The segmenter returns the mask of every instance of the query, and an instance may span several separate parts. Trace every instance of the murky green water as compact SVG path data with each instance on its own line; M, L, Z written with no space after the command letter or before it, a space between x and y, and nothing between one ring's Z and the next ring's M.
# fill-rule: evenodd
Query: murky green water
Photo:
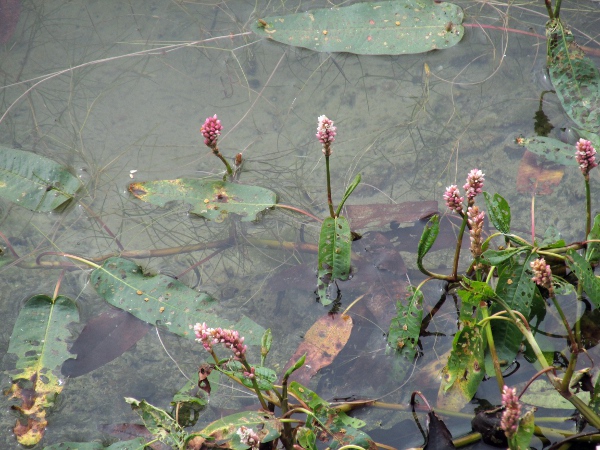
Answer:
M338 135L332 160L334 198L338 200L357 172L364 179L349 204L388 204L441 199L445 185L462 182L469 168L478 167L486 173L486 191L502 193L511 203L515 229L529 230L531 193L516 191L518 165L524 152L512 143L518 134L531 134L544 82L545 40L500 29L466 27L464 40L452 49L413 56L379 57L316 53L263 40L248 32L250 22L260 17L331 5L318 1L186 3L146 0L125 2L25 1L15 36L0 49L0 144L30 150L69 166L86 184L80 199L116 235L126 250L161 249L227 238L232 222L216 224L189 214L185 204L159 208L140 203L127 192L129 182L221 174L222 166L202 144L199 128L205 117L217 113L225 126L220 149L229 158L242 151L245 162L240 181L276 190L280 202L323 216L327 213L324 160L314 134L318 115L325 114L337 122ZM183 282L219 297L224 308L244 313L275 332L271 364L282 368L312 323L325 312L305 285L278 292L272 282L279 272L302 262L317 267L314 254L268 249L249 243L248 238L317 243L319 224L289 211L274 210L255 223L235 224L237 243L182 277ZM99 424L138 421L122 397L140 397L163 407L186 381L161 346L154 329L121 358L91 373L67 382L42 443L111 438L96 429ZM29 265L42 251L58 251L93 257L119 250L115 241L82 205L75 204L61 212L40 215L0 202L0 230ZM384 396L385 401L403 401L415 387L435 396L436 384L414 375L400 390L379 366L385 346L382 331L365 321L351 348L336 362L342 369L323 375L320 386L324 395ZM37 293L52 294L60 271L5 266L0 269L2 280L0 352L5 354L13 325L24 300ZM577 236L584 222L584 188L577 169L568 169L551 194L536 197L537 226L554 225L569 239ZM545 11L542 3L463 2L466 24L486 24L544 35ZM78 301L82 322L72 327L76 334L87 320L108 307L88 285L88 270L67 272L59 291ZM597 2L564 2L563 17L584 45L599 48L597 30L600 14ZM137 261L146 271L177 275L212 253L207 251ZM164 345L189 376L205 356L199 345L162 333ZM239 407L244 395L224 385L212 399L203 421ZM14 423L6 398L0 397L1 448L17 448L10 431ZM452 338L432 336L423 339L427 352L420 365L437 358L448 349ZM544 110L558 129L569 125L555 96L546 94ZM430 330L453 333L453 307L447 304L430 326ZM375 427L390 428L403 417L369 411L365 418ZM404 445L419 445L422 441L414 426L404 423L397 428ZM350 285L344 292L345 305L366 291ZM402 253L413 282L417 281L413 255ZM448 251L430 257L432 267L447 261ZM434 286L427 300L429 308L440 298ZM344 379L345 367L359 366L351 379ZM494 387L481 389L495 402ZM452 431L457 435L469 428L465 422ZM596 173L591 189L598 193ZM360 378L371 369L375 375Z

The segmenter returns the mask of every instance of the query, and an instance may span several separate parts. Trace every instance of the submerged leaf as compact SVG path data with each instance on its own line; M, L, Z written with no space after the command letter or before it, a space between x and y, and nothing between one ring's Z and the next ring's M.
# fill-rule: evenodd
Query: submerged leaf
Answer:
M130 184L129 189L133 195L143 201L159 206L163 206L172 201L181 201L191 205L190 212L214 221L223 221L229 213L240 215L243 221L249 221L256 220L258 213L272 207L276 204L276 193L261 187L244 185L222 181L183 178L174 180L164 180L135 183Z
M97 293L109 303L132 314L140 319L153 325L159 323L173 333L192 339L196 339L192 328L194 324L206 322L208 326L236 329L249 345L259 345L264 329L246 316L236 311L232 313L221 307L217 301L208 294L195 291L179 281L164 275L146 276L140 266L130 260L115 257L107 259L101 267L91 273L91 283ZM226 314L233 314L231 318Z
M425 201L423 202L407 202L396 204L382 204L350 205L346 206L347 215L351 222L353 229L358 230L389 228L392 223L400 224L413 223L438 213L438 201Z
M47 423L46 417L48 409L52 407L58 394L62 391L64 384L60 379L60 366L69 356L66 342L70 334L66 326L72 322L80 320L75 302L61 295L56 300L44 295L35 295L28 300L19 315L13 329L7 354L16 356L16 368L9 371L13 385L4 393L21 402L21 406L12 406L21 414L13 431L19 443L26 446L34 445L42 439Z
M540 161L536 155L528 151L526 151L519 165L517 177L517 189L519 193L535 193L538 195L548 195L552 193L555 186L559 184L564 174L564 170L561 166L550 164L544 161Z
M288 45L298 46L321 52L342 52L371 55L392 55L421 53L436 49L443 49L451 47L459 42L464 34L462 8L450 3L438 3L431 0L398 0L396 1L364 2L348 6L312 10L300 13L262 19L253 25L253 31L258 34Z
M46 212L52 211L72 198L76 191L82 186L78 178L70 173L66 168L51 160L31 152L7 148L0 146L0 197L33 211Z

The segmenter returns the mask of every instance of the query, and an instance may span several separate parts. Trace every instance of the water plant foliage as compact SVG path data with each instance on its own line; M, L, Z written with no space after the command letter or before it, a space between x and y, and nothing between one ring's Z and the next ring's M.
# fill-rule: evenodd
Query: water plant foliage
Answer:
M462 23L463 13L459 6L446 2L437 3L432 0L396 0L377 2L363 2L348 6L318 9L283 16L267 17L254 23L253 31L258 34L288 45L298 46L321 52L342 52L369 55L393 55L422 53L432 50L449 48L460 42L464 34Z

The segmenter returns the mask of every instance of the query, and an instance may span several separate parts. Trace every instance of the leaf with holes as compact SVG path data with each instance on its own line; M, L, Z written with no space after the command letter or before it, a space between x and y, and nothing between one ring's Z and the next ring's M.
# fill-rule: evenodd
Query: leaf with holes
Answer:
M276 194L265 188L221 181L215 181L200 179L183 178L174 180L164 180L134 183L130 184L129 189L134 196L143 201L159 206L165 206L168 202L180 201L191 205L190 212L218 222L223 221L229 213L240 215L242 221L251 221L257 219L257 214L276 205Z
M347 219L341 215L335 218L328 217L324 220L321 229L318 248L318 294L323 305L327 305L336 299L331 299L328 292L328 288L336 279L343 280L347 280L350 274L351 256L351 232Z
M131 405L132 409L138 413L142 419L146 428L151 432L154 438L165 444L169 445L175 448L185 448L184 444L186 437L185 431L177 422L173 417L164 410L154 406L144 400L139 401L134 398L125 397L125 401Z
M179 281L164 275L147 276L143 272L142 268L130 260L116 257L107 259L101 267L91 273L91 283L97 293L109 303L132 314L138 318L153 325L159 323L173 333L191 339L196 339L192 328L194 324L206 322L208 326L236 329L249 345L259 345L264 329L249 318L238 311L230 311L209 295L191 289Z
M483 192L487 210L490 219L498 231L504 234L510 234L511 212L510 207L508 203L501 195L497 193L492 196L488 192Z
M268 17L257 21L253 27L253 31L258 34L288 45L298 46L321 52L341 52L370 55L392 55L421 53L436 49L445 49L453 46L459 42L464 34L462 9L454 4L417 0L397 0L395 1L365 2L348 6L319 9L284 16Z
M442 381L439 389L437 407L458 411L472 399L485 375L484 354L484 341L481 328L477 326L466 326L455 335L451 352L447 364L442 371Z
M28 300L20 312L13 329L7 353L10 359L13 354L16 359L14 369L7 371L12 380L12 387L4 392L7 396L21 402L20 406L12 406L20 414L13 431L19 443L25 446L35 445L42 439L47 423L47 411L54 406L56 398L65 385L60 381L60 367L69 356L66 343L70 336L67 326L72 322L80 320L75 302L65 296L58 296L56 300L44 295L35 295Z
M33 211L46 212L52 211L72 198L75 193L81 186L80 180L69 172L66 168L51 160L31 152L7 148L0 146L0 197Z
M387 339L389 346L397 350L399 354L406 358L407 363L412 363L417 351L417 347L421 326L423 311L422 307L423 299L423 293L419 290L412 287L409 288L412 292L406 301L406 306L402 300L398 301L396 306L397 310L397 315L391 321Z

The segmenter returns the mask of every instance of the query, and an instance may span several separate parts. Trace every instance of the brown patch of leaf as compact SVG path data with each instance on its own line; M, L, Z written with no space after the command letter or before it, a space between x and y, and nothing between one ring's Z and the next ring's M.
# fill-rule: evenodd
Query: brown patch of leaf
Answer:
M519 193L534 193L538 195L548 195L552 193L554 188L560 183L564 174L564 168L559 165L550 163L531 152L526 151L520 163L517 178L517 189Z
M343 349L350 336L353 326L353 322L351 316L340 314L334 315L326 315L317 320L310 329L306 332L304 340L298 347L296 351L284 368L283 373L303 355L306 354L306 361L304 366L293 373L290 379L306 385L315 374L321 369L331 364L340 351Z
M391 204L350 205L346 206L347 214L353 229L361 229L388 228L390 223L394 222L399 224L415 222L421 219L429 217L438 212L438 205L437 201L424 201L422 202L406 202L398 204Z

